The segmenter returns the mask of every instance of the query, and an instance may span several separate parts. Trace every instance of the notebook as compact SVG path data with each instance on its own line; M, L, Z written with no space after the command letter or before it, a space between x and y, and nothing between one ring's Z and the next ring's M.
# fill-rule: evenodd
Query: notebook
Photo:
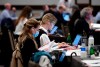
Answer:
M50 34L54 34L55 32L58 28L57 26L54 26L52 30L51 29Z
M78 45L80 41L82 36L78 34L77 34L72 44L74 46L78 46Z

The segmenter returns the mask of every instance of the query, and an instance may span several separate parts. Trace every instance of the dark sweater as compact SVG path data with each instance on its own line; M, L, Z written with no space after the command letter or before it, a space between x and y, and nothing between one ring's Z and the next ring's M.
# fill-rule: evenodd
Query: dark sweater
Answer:
M77 34L81 34L82 36L83 32L84 30L86 34L88 37L90 35L90 31L91 31L89 27L89 25L85 19L83 18L82 18L78 20L75 26L74 31L76 37Z
M33 40L29 38L28 38L24 41L23 46L21 49L21 51L23 62L24 67L28 67L28 63L32 55L32 53L34 53L38 51L36 48Z

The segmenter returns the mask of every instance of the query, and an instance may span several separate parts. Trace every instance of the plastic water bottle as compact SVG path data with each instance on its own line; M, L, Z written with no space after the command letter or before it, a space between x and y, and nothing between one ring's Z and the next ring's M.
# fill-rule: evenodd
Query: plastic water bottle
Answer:
M87 51L85 43L83 42L81 46L81 57L82 59L87 58L87 52L86 49Z
M88 53L90 56L90 49L93 44L94 47L94 38L91 34L88 39Z

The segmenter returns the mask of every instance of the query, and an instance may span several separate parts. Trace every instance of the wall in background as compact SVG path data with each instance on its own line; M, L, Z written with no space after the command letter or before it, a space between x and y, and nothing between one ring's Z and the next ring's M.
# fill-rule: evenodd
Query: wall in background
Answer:
M77 3L80 4L89 4L89 0L77 0Z
M42 5L49 4L47 5L57 4L59 0L0 0L0 5L2 5L7 2L11 3L13 5Z
M100 6L100 0L91 0L92 4L91 2L91 5L96 6Z

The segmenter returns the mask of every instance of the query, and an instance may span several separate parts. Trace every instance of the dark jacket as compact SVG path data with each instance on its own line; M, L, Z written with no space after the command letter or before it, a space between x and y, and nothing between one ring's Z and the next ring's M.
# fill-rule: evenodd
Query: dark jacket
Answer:
M82 18L78 20L75 25L74 30L74 34L75 32L74 38L77 34L81 34L82 36L84 30L87 36L88 37L91 33L91 29L90 31L89 25L85 19L83 18Z
M64 26L66 22L63 18L63 16L61 12L60 14L57 10L55 17L57 18L57 23L54 25L59 27L58 28L58 29L62 29L61 24L64 24Z
M29 61L32 56L32 53L38 52L38 51L35 46L35 44L33 40L29 38L26 38L24 42L23 43L23 47L22 45L21 51L23 62L24 67L28 67L28 65Z
M70 22L68 23L69 31L71 36L72 42L74 40L73 36L74 32L74 24L77 19L80 19L80 11L78 9L72 16Z

